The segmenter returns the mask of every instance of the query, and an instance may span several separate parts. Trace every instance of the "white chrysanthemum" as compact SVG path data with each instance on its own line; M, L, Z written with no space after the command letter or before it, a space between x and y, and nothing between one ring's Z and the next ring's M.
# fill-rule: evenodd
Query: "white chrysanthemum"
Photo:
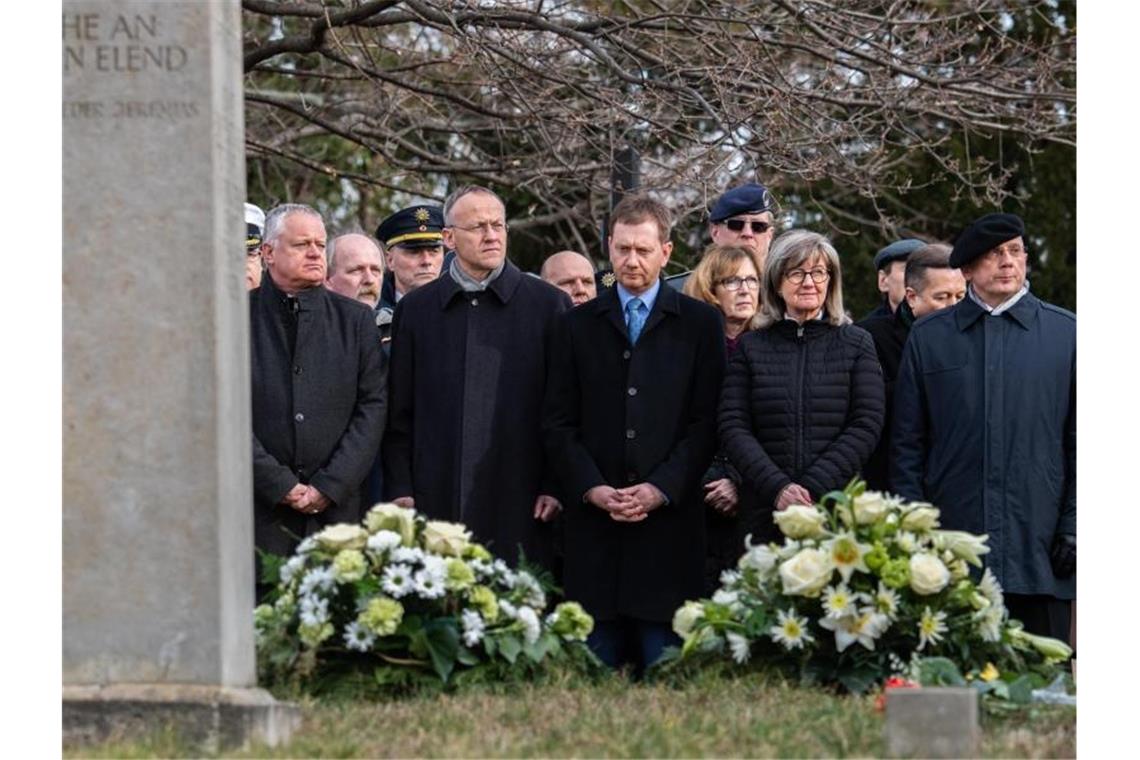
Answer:
M738 664L743 664L749 660L750 656L750 643L747 638L739 634L732 632L727 632L726 636L733 660Z
M897 592L880 582L872 601L874 606L877 611L885 615L892 620L897 618L900 601Z
M737 571L729 569L724 569L719 576L720 583L724 586L732 586L737 584L741 578L741 574Z
M307 595L300 598L299 607L299 615L301 623L312 627L320 627L329 620L328 607L328 600L314 595Z
M738 604L739 600L739 592L722 589L718 589L712 596L712 602L721 605L732 608Z
M467 563L476 576L479 581L486 581L494 576L494 569L491 563L482 559L472 559Z
M510 602L504 599L500 599L498 603L499 611L508 619L518 619L518 609Z
M430 574L446 579L447 571L447 559L437 555L429 554L425 554L423 558L423 569Z
M461 618L463 629L463 640L465 645L469 647L473 647L479 644L483 638L485 626L483 619L479 613L473 610L468 609L463 611Z
M303 567L305 562L305 557L299 555L295 555L288 560L280 569L279 574L280 581L285 584L289 584Z
M779 610L777 616L777 624L769 629L769 634L775 642L779 643L789 650L805 647L807 643L813 642L814 638L808 629L808 619L797 616L794 609Z
M520 606L517 610L517 619L523 626L524 640L529 644L536 642L541 632L541 625L536 612L531 607L525 606Z
M495 575L500 582L509 587L513 587L515 583L515 574L503 560L499 559L495 559L492 565Z
M836 619L852 615L857 612L856 605L857 600L856 595L852 593L845 583L838 586L829 586L822 593L822 606L826 617Z
M541 585L535 577L528 572L519 570L515 575L513 586L514 590L523 592L522 600L524 604L539 609L545 608L546 604L546 597Z
M945 622L947 615L943 610L933 614L930 608L926 606L918 625L919 641L916 651L922 651L928 644L935 645L944 639L942 634L947 632L948 628Z
M850 581L851 576L855 570L865 573L871 572L864 561L864 556L873 548L868 544L859 542L853 533L843 533L836 536L823 544L830 557L835 569L839 571L845 583Z
M393 531L384 529L379 531L368 538L366 545L369 550L379 553L388 551L400 546L402 542L401 536L397 533Z
M436 599L445 595L445 576L425 568L416 572L412 579L416 595L423 599Z
M304 596L310 595L317 592L327 592L333 589L335 585L335 573L331 567L318 567L308 571L302 579L301 583L298 590L299 595Z
M977 630L983 640L992 643L1001 642L1005 609L999 605L991 605L983 611L978 613L976 619L978 623Z
M318 546L314 536L308 536L300 542L296 550L297 554L306 554L311 552Z
M372 647L375 640L375 635L358 622L354 620L345 627L344 636L343 636L346 647L351 650L362 652L368 652Z
M393 562L398 563L405 563L411 565L422 564L425 556L424 552L418 547L408 547L402 546L392 551L389 559Z
M987 567L984 572L980 581L977 586L978 591L996 607L1004 607L1004 595L1000 584L997 580L991 569Z
M404 597L413 590L414 585L412 568L407 565L403 564L390 564L385 569L381 578L381 589L390 596L398 599Z

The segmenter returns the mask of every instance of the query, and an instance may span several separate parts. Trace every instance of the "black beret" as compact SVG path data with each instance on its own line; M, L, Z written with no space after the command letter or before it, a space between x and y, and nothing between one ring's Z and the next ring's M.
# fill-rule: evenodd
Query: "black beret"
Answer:
M774 210L775 202L766 187L756 183L749 183L728 190L715 201L710 211L709 218L710 222L716 223L740 214L759 213Z
M950 267L959 268L1005 242L1024 235L1024 223L1017 215L1005 213L991 213L976 219L960 233L953 247L949 260Z
M382 221L376 231L376 236L386 248L396 245L400 245L410 248L434 247L442 244L443 215L441 207L424 205L405 208L394 213Z
M873 263L876 270L882 269L894 261L905 261L911 253L925 246L925 242L918 239L910 238L895 241L878 251L875 255Z

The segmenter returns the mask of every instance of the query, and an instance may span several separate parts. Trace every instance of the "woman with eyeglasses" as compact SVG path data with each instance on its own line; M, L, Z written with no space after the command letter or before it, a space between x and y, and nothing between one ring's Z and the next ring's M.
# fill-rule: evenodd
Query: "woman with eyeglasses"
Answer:
M879 440L884 416L884 381L870 334L853 324L843 308L840 259L827 237L807 230L791 230L779 236L771 246L764 275L756 330L745 335L730 362L722 391L718 423L721 445L742 477L743 485L756 493L756 502L743 505L740 531L752 533L754 540L777 538L772 513L794 504L811 504L831 490L843 488L861 469Z
M713 244L705 250L699 263L685 283L684 294L717 307L724 317L726 346L729 359L733 356L743 335L753 328L758 309L760 278L750 250L742 246ZM738 517L741 503L740 474L728 461L724 451L719 450L703 478L707 539L705 571L705 592L711 594L719 585L719 576L723 570L734 566L742 551L741 536L738 530Z

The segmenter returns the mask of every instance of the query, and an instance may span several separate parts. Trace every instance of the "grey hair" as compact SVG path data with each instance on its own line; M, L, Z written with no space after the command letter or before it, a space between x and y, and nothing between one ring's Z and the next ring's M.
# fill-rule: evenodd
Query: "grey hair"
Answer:
M297 213L305 214L315 217L323 223L323 219L318 211L305 204L285 203L272 208L266 215L263 237L263 242L274 242L280 234L282 227L287 216Z
M474 193L480 193L489 195L496 199L504 209L505 213L506 205L502 198L492 190L484 186L478 185L466 185L459 188L448 195L444 203L442 212L445 226L452 226L453 221L451 216L454 205L464 196Z
M773 241L768 254L762 280L762 295L760 309L757 320L759 327L768 327L783 320L786 306L779 290L786 273L818 255L823 256L830 275L823 307L827 322L837 326L851 323L851 319L844 311L842 295L841 266L838 253L828 238L821 234L807 230L793 229L782 234Z

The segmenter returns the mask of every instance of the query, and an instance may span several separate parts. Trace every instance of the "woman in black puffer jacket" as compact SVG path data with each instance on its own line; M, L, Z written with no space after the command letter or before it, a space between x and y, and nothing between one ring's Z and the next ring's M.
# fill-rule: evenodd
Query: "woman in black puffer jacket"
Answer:
M792 504L813 502L829 491L843 488L862 468L879 440L884 416L884 381L870 334L853 324L843 311L840 260L828 238L806 230L790 230L773 241L762 283L760 330L745 334L728 368L719 406L719 434L724 451L755 495L755 503L742 505L741 531L766 540L777 537L771 514Z

